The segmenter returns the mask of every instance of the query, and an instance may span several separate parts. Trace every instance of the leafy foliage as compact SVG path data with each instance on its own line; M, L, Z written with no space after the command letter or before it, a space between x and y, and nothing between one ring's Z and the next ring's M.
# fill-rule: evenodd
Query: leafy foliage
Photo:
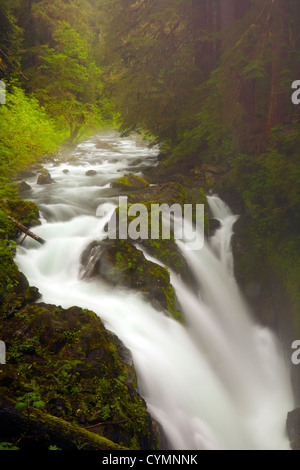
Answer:
M7 451L16 450L20 450L19 447L18 447L11 443L7 442L1 442L0 445L0 450L9 450Z
M272 131L270 145L264 153L251 158L246 154L240 154L230 160L231 169L227 177L227 186L236 188L241 195L246 207L247 212L252 220L252 237L256 244L256 264L258 259L265 259L265 268L270 265L273 271L282 282L291 300L294 315L294 326L300 329L299 312L300 298L298 281L300 270L300 265L298 261L300 257L300 217L299 213L300 201L300 190L299 185L300 177L299 156L300 128L298 123L290 126L279 126Z
M31 406L34 408L38 409L42 408L46 405L45 404L35 393L31 392L29 392L23 396L18 398L15 406L16 410L21 411L27 410L28 414Z
M0 42L0 79L5 78L8 74L11 78L16 79L20 72L20 65L21 57L20 52L22 40L22 32L16 22L16 19L13 14L13 11L19 0L2 0L0 4L0 29L1 33Z
M36 158L48 152L55 151L64 134L58 131L54 122L48 117L35 98L26 96L23 90L17 87L13 87L11 91L7 95L7 104L0 107L0 119L1 123L0 132L0 169L2 177L8 177L16 170L20 171L36 161Z
M48 111L57 118L61 117L67 122L70 129L70 139L72 140L77 136L80 129L101 120L101 114L100 101L102 85L101 78L102 72L91 56L87 41L80 36L67 22L60 22L59 27L53 35L54 47L52 48L46 45L42 48L41 57L42 64L40 68L41 73L38 76L38 89L36 89L36 93L42 103L44 103Z

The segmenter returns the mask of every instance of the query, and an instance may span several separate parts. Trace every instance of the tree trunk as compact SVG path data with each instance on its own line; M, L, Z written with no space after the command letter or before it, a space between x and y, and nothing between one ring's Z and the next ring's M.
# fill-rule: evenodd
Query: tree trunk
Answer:
M24 239L28 236L30 237L42 245L46 243L46 241L32 232L26 227L20 223L16 221L16 220L9 216L7 216L9 220L11 220L25 235L25 236L21 243L23 243Z
M251 7L251 0L235 0L234 4L235 18L238 20L244 17L248 10L249 11Z
M234 23L235 19L235 10L234 6L235 6L234 0L218 0L217 9L217 30L220 34L220 38L217 43L217 57L221 57L222 53L226 48L226 43L228 39L228 28Z
M71 143L75 142L74 141L77 137L80 130L82 126L80 125L75 125L73 128L73 125L71 125L70 130L70 135L67 140L67 142Z
M202 36L214 32L213 17L213 10L211 0L193 0L192 7L192 11L193 19L192 17L194 36L194 54L196 67L203 72L203 81L208 79L213 68L214 60L214 49L212 41L202 39Z
M234 0L220 0L219 4L220 14L220 27L221 31L225 30L232 25L235 20L235 4Z
M273 0L273 5L271 29L272 47L272 55L270 75L271 84L270 87L269 108L266 129L266 135L269 136L271 129L280 124L284 124L287 110L286 91L281 86L282 75L288 55L289 33L289 29L287 19L288 11L288 5L286 0Z

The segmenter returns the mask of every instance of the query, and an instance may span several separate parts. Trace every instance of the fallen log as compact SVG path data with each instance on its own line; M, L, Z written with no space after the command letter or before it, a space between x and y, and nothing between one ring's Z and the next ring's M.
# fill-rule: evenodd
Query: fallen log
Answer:
M25 235L21 242L21 245L27 237L28 236L30 237L42 245L46 243L46 241L40 237L29 230L28 228L17 221L10 216L8 216L9 220L11 220Z
M47 450L50 445L54 445L63 451L75 450L118 451L125 451L129 449L95 433L86 430L63 419L51 415L46 412L31 407L27 410L20 412L15 409L15 405L12 401L0 396L0 442L14 442L16 446L25 451L30 449L34 451Z

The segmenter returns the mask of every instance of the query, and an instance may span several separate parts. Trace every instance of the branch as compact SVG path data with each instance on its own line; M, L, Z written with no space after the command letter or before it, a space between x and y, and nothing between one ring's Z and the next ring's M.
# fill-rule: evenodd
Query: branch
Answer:
M9 216L7 216L9 220L11 220L25 235L21 243L21 245L27 236L29 236L30 237L42 245L46 243L46 241L32 232L26 227L18 222L16 220Z

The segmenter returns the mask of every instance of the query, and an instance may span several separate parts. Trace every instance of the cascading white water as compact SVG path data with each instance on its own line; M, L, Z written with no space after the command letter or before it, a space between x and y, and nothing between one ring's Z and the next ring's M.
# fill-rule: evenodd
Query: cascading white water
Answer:
M123 289L109 288L99 280L85 281L80 278L80 257L85 247L92 241L100 238L109 216L102 218L96 216L98 207L104 205L110 215L117 203L117 193L110 188L110 183L134 166L136 173L145 165L154 165L156 150L140 146L132 139L122 139L115 135L107 135L101 138L112 145L116 151L96 148L96 138L79 145L75 154L78 160L63 167L47 166L57 184L41 187L30 181L33 188L32 198L40 205L43 224L34 230L48 242L42 247L27 238L25 246L18 249L16 262L32 284L39 288L45 302L58 304L66 308L76 305L95 311L110 330L117 334L131 352L137 372L140 392L145 399L149 410L162 426L167 437L169 448L178 450L219 449L290 449L285 427L287 412L294 408L288 370L275 337L269 331L255 324L234 280L232 254L230 243L234 223L237 218L217 196L208 197L213 216L221 221L221 227L211 241L212 247L205 243L204 248L198 252L186 250L185 241L177 242L199 286L199 292L191 289L175 274L171 272L171 280L185 316L185 327L153 308L140 294ZM88 178L84 173L91 168L97 170L97 175ZM62 168L70 170L68 174L62 172Z

